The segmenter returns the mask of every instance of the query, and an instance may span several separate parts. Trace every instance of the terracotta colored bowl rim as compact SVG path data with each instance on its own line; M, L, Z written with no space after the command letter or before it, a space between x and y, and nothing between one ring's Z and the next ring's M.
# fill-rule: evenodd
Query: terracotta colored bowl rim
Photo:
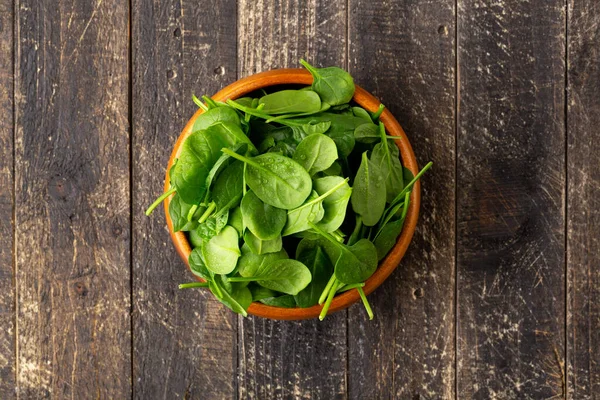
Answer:
M300 84L309 85L313 82L310 73L302 69L277 69L256 74L239 80L217 92L212 98L218 101L224 101L228 99L235 99L261 88L285 84ZM420 183L416 182L412 191L410 204L402 232L396 244L380 264L377 270L365 283L364 290L367 295L383 283L399 264L407 249L413 236L417 223L420 205ZM254 301L249 308L247 313L262 317L283 320L296 320L314 318L318 316L323 306L318 305L307 308L285 308L269 306ZM397 121L386 108L380 117L390 135L399 136L403 139L396 141L399 148L403 165L415 175L418 173L418 165L413 150L405 133ZM179 254L189 269L188 258L191 252L191 246L183 232L174 232L168 209L172 195L164 203L167 223L172 240ZM195 119L204 111L200 108L192 117L184 128L177 140L174 147L166 169L165 191L169 189L169 171L174 161L179 155L184 140L190 135ZM355 289L335 296L330 306L329 313L341 310L348 307L359 300L359 294ZM362 107L372 112L377 110L380 101L357 85L353 100Z

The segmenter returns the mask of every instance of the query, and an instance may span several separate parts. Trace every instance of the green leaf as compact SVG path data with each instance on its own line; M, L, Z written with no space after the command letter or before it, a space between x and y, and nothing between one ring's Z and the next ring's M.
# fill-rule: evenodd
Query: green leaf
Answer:
M275 207L265 203L259 199L253 191L248 191L241 201L241 209L244 226L248 228L255 236L264 241L275 239L280 235L282 230L286 223L287 215L286 211L280 208Z
M250 277L256 275L256 271L261 267L274 261L280 259L285 259L289 258L284 248L276 252L261 254L254 253L247 244L244 244L241 249L241 256L238 262L238 273L244 277Z
M255 301L259 301L265 299L272 298L278 296L277 292L271 290L263 287L259 285L252 283L249 284L248 287L252 295L252 300Z
M317 92L323 102L330 104L332 106L349 103L354 94L355 88L352 76L345 71L337 67L319 68L315 68L302 59L300 62L313 76L313 82L312 87L315 92Z
M232 209L231 209L229 213L229 218L227 224L235 228L238 233L238 234L241 238L243 236L244 228L242 212L240 207L236 207Z
M241 127L240 123L240 119L238 114L233 108L229 107L216 107L204 112L197 117L192 128L192 133L198 131L203 130L214 124L218 122L230 123Z
M256 270L256 274L252 277L246 278L230 278L230 281L235 282L235 279L243 279L255 281L260 285L269 289L287 294L296 295L308 285L311 281L311 274L307 267L299 261L291 259L279 259L268 264L262 265Z
M230 165L219 175L214 184L212 191L212 198L216 205L216 213L222 213L237 206L241 202L243 191L243 172L244 166L243 162L236 161Z
M225 226L221 232L206 242L202 249L202 254L208 269L217 274L227 274L231 272L235 269L240 253L238 242L238 233L232 226Z
M294 296L290 295L280 295L282 296L261 299L260 302L266 305L275 307L288 308L292 308L296 307Z
M289 210L297 207L301 205L311 192L312 187L312 183L309 175L301 165L291 159L275 153L266 153L253 158L243 157L232 152L224 147L223 151L242 161L246 162L247 166L245 176L247 185L253 190L260 200L275 207Z
M265 106L260 110L267 114L282 114L295 113L318 112L321 108L321 100L318 94L312 91L306 90L282 90L264 96L259 99L259 103Z
M310 284L304 289L298 293L295 297L296 304L300 307L309 307L317 304L320 296L324 289L333 271L333 265L321 247L317 245L313 248L308 248L296 254L296 259L306 265L311 273L312 279Z
M385 181L386 191L386 201L391 202L395 197L404 188L403 177L403 168L400 162L399 155L399 150L395 143L387 141L385 135L385 129L381 121L379 124L379 130L381 138L381 142L376 145L373 149L370 160L379 167L379 169Z
M386 188L384 179L378 166L371 162L367 157L366 151L362 156L362 161L355 178L351 199L353 210L362 217L362 221L365 226L374 226L379 220L384 212L386 201Z
M318 202L298 210L291 210L287 215L287 220L281 236L287 236L292 234L310 229L309 222L317 223L323 218L324 214L323 201L318 201ZM317 198L320 195L315 191L313 191L304 204L308 203Z
M301 165L311 176L318 172L325 170L331 166L338 158L337 148L335 142L327 136L320 133L315 133L308 136L299 143L294 154L293 159Z
M212 280L212 276L211 272L207 268L203 258L201 248L194 248L190 254L188 261L190 268L191 272L195 275L200 277L208 281Z
M252 251L257 254L263 254L277 252L282 249L282 239L281 235L272 240L264 241L255 236L251 231L247 229L243 235L244 241Z
M332 232L338 229L342 224L346 216L347 206L351 198L352 190L347 183L325 198L323 201L324 214L322 219L315 224L326 232ZM313 183L314 188L320 196L345 180L341 176L328 176L322 178L316 179Z
M397 243L397 239L401 232L404 224L404 219L400 219L387 223L381 230L381 231L375 240L374 244L376 248L378 260L382 260L393 247Z
M193 206L184 202L178 194L176 193L171 200L169 204L169 215L173 224L173 232L184 231L189 231L194 230L197 226L197 220L205 210L205 207L198 207L194 214L192 221L188 221L188 214Z
M244 316L247 316L247 310L252 302L252 295L250 291L246 286L240 285L232 285L231 289L227 290L219 280L214 280L209 283L209 288L210 290L216 298L233 311Z

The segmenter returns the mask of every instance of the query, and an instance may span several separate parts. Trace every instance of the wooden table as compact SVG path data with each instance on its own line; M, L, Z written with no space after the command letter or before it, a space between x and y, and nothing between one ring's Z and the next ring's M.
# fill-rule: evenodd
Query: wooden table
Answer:
M598 0L415 1L330 0L300 1L53 0L0 0L0 398L145 399L295 398L408 399L591 399L600 397L600 8ZM271 68L296 67L302 56L315 64L346 66L359 84L381 98L405 128L421 164L433 159L435 166L424 178L422 212L416 237L396 273L370 297L377 318L369 322L360 304L323 321L284 322L237 317L201 291L178 291L177 284L191 279L170 243L162 211L148 219L142 212L162 188L165 167L174 139L195 108L190 95L210 94L238 78Z

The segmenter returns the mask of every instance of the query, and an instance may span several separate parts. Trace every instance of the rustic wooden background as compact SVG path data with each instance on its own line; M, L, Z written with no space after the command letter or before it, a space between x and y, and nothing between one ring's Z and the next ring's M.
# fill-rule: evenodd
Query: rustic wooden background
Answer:
M0 398L197 399L335 399L600 399L600 3L596 0L378 0L204 0L0 0L0 393ZM301 56L317 64L346 66L359 84L377 95L392 111L408 133L420 163L433 160L436 166L423 179L423 205L418 230L408 253L393 276L371 296L377 319L368 322L360 305L321 321L281 322L235 316L200 291L178 292L177 284L191 279L170 244L162 211L147 219L142 212L161 189L172 143L195 108L190 94L209 94L245 75L273 68L296 67Z

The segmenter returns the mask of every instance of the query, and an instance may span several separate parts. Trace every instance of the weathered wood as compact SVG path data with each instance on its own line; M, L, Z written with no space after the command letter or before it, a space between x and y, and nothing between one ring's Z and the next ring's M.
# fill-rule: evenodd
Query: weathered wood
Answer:
M0 335L0 398L12 398L15 394L15 381L14 310L13 259L14 236L13 225L13 191L14 187L13 172L13 47L13 5L11 0L0 0L0 111L3 115L0 119L0 281Z
M346 398L346 311L328 317L322 322L315 320L292 322L273 321L254 317L241 319L239 326L239 397L264 399L295 398ZM272 1L258 3L244 0L239 2L238 62L240 77L273 68L298 67L299 58L305 58L319 66L330 65L346 66L346 2L318 0L310 3L296 1L288 2Z
M600 85L600 68L597 63L600 58L600 9L596 0L569 1L568 20L568 67L567 130L568 134L567 173L568 178L567 241L568 303L567 313L569 397L573 399L596 399L600 394L600 201L600 99L598 92Z
M459 0L458 5L458 28L459 92L457 186L458 351L457 355L458 375L458 398L547 398L565 396L565 228L564 224L565 162L564 80L565 76L565 23L564 2L556 0L512 1L485 3L473 0Z
M405 130L421 165L432 159L434 166L423 178L421 216L412 244L396 272L369 298L375 310L375 320L369 322L360 304L349 310L349 393L351 398L442 398L454 398L454 356L455 196L455 135L454 106L455 102L454 1L391 3L351 0L350 19L350 71L358 83L376 95L391 110Z
M196 108L191 99L192 95L211 94L236 79L236 1L181 2L177 1L137 1L133 3L133 153L132 157L133 179L133 293L134 297L133 334L133 349L134 397L141 399L205 398L216 399L234 398L236 391L235 371L237 363L237 317L203 290L178 291L177 285L194 279L174 250L169 236L161 206L149 219L142 212L162 191L166 165L176 138Z
M58 1L50 3L33 0L22 0L16 3L16 104L16 139L15 144L16 218L17 374L18 391L21 398L127 398L131 395L130 354L130 306L128 130L128 5L120 1Z

